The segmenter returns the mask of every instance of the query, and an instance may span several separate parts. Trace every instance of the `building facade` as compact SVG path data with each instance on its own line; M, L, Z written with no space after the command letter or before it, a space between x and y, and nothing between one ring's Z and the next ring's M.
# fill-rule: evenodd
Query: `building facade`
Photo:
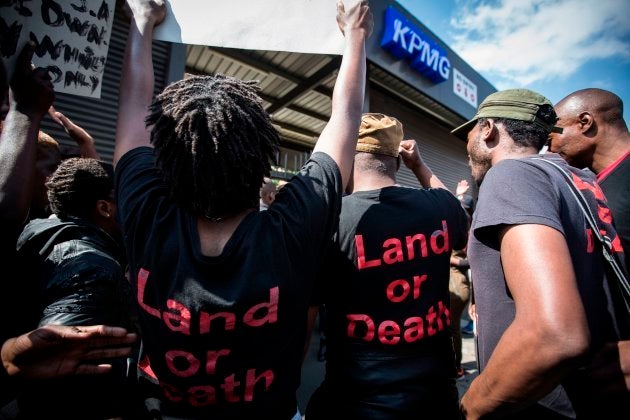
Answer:
M449 134L450 130L474 116L479 101L497 90L457 55L414 16L396 2L389 0L370 0L376 26L367 44L368 76L365 111L383 113L396 117L402 122L406 138L417 139L423 158L452 192L460 179L470 180L465 142ZM247 80L258 80L265 105L281 135L282 142L272 176L277 179L288 179L307 159L331 112L331 97L340 61L340 56L269 51L242 50L208 46L176 44L154 41L156 91L188 74L212 74L221 73ZM106 161L112 160L118 103L118 90L128 24L128 19L117 9L114 22L100 100L58 93L54 106L88 131L95 138L97 150ZM72 145L63 131L47 118L41 127L70 149ZM402 185L418 186L412 173L403 167L398 175Z

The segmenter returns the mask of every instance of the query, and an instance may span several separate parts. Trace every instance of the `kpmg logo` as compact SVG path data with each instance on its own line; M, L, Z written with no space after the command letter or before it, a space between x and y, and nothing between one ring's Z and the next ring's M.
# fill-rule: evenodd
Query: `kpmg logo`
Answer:
M435 83L440 83L448 80L450 72L451 66L450 62L445 52L431 39L410 22L398 11L393 6L389 6L386 10L385 15L385 27L380 46L387 50L399 59L405 59L409 61L411 66Z

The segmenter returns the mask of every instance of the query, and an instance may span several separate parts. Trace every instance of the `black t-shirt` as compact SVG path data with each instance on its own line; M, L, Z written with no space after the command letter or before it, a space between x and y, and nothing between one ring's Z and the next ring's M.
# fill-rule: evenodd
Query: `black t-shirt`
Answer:
M502 335L514 319L515 313L514 301L506 284L501 262L498 233L504 225L530 224L546 225L564 234L570 252L579 291L586 313L591 336L591 347L594 351L607 341L617 341L618 333L604 271L603 258L588 234L589 227L581 210L562 175L550 165L535 160L539 155L521 159L506 159L491 168L486 175L480 189L476 210L473 216L472 232L468 247L468 254L472 272L477 318L477 342L478 362L482 372ZM558 155L549 154L544 157L572 172L574 182L586 198L602 229L612 238L616 237L602 193L592 173L568 166ZM566 416L574 416L580 402L584 403L588 385L583 378L574 375L567 378L564 383L539 401L540 405ZM540 264L555 264L554 256ZM622 252L617 238L617 251Z
M195 217L171 204L161 180L150 148L137 148L124 155L116 167L119 216L123 226L132 282L137 292L145 357L141 362L142 374L160 384L153 397L159 398L162 416L185 418L291 418L297 408L295 393L300 383L301 359L305 336L307 308L311 297L314 273L337 222L341 201L341 180L338 167L327 154L315 153L300 172L281 191L268 211L251 213L241 222L219 256L208 257L201 254Z
M350 418L407 418L436 409L446 418L458 417L454 356L449 327L449 288L450 258L453 248L464 248L468 229L466 215L457 198L445 189L421 189L393 186L377 190L357 192L343 198L339 229L330 250L317 299L326 304L327 359L325 389L309 406L308 417L314 404L331 407Z
M630 152L626 157L613 168L608 169L603 177L598 176L598 181L602 190L606 197L608 205L613 214L614 225L624 247L626 260L626 267L630 271Z

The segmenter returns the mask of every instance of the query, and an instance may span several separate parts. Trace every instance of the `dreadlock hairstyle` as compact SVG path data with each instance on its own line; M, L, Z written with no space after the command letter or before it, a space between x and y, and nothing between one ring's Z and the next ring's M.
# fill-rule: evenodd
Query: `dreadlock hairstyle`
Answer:
M180 206L195 214L215 219L233 215L247 208L257 208L259 203L259 190L264 177L269 175L278 148L279 136L262 104L256 81L244 81L224 75L209 76L192 76L169 85L156 98L150 107L146 121L147 127L152 126L151 141L155 149L157 165L168 188L171 199Z
M89 158L69 158L61 162L46 184L48 191L48 197L52 211L61 219L71 217L88 218L92 212L98 200L111 200L114 187L112 169L105 164L95 159Z

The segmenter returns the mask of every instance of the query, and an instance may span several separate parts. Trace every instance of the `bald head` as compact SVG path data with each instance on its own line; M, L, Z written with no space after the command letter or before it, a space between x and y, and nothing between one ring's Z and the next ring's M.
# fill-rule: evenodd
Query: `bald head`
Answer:
M626 124L623 118L623 103L620 97L613 93L602 89L592 88L575 91L560 101L555 107L556 111L571 112L576 114L584 111L589 112L602 122L611 125L617 125L621 126L627 131Z
M559 119L557 125L563 128L563 134L552 133L550 147L551 152L558 153L572 165L581 168L587 167L597 173L605 168L628 150L630 143L630 137L623 116L623 102L616 94L602 89L589 88L576 91L567 96L554 106Z

